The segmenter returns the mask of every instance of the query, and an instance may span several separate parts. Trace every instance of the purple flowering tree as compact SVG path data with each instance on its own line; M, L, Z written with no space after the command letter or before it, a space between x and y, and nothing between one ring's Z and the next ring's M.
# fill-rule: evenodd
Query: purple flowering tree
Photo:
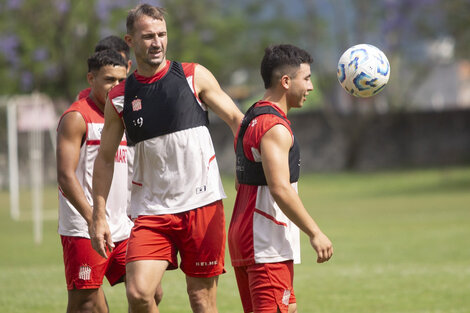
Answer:
M1 94L29 93L34 90L39 90L55 97L61 97L71 101L79 90L86 86L86 59L92 53L94 45L102 36L111 34L124 35L124 19L127 10L135 5L137 1L125 1L97 0L83 1L61 0L8 0L0 4L0 78L2 82Z

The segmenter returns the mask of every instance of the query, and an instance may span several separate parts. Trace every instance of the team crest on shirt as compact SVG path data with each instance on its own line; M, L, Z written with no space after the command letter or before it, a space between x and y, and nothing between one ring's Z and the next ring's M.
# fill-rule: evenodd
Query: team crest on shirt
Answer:
M136 99L132 101L132 110L134 111L138 111L142 109L142 106L141 99Z

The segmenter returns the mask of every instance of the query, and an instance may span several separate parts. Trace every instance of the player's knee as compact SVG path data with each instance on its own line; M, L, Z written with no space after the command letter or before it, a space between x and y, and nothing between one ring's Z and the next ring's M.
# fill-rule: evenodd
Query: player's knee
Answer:
M217 312L216 305L216 293L218 277L202 278L196 278L187 276L187 291L193 312Z
M71 303L69 301L67 312L93 312L94 304L95 303L91 300L87 299L81 299L83 300L77 302Z
M189 296L190 303L192 308L193 312L216 312L212 309L216 307L215 303L208 297L207 296L200 293L190 293Z
M149 305L150 301L154 301L153 296L153 295L149 296L148 293L142 290L128 285L126 289L126 293L129 304L133 307L136 306L141 307L139 306L144 306Z
M215 312L216 304L215 296L211 295L213 293L206 289L188 289L188 293L189 299L193 312Z
M163 297L163 290L160 285L159 285L156 291L154 296L155 302L158 305L161 301Z

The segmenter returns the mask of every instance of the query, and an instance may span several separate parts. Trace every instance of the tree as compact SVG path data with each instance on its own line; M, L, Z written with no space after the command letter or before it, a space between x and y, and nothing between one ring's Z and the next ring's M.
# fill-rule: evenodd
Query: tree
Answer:
M2 84L1 94L28 93L34 90L40 90L52 96L64 96L72 99L77 90L77 82L85 81L86 63L86 57L90 52L90 48L97 39L99 34L95 31L91 31L89 26L97 23L96 15L89 13L89 7L85 2L76 1L31 0L27 2L9 0L0 12L0 28L2 34L0 40L0 61L1 65L0 78L6 84Z

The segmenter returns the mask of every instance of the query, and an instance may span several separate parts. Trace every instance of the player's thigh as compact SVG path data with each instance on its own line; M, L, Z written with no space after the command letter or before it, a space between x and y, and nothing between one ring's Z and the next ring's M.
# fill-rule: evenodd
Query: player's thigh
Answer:
M126 266L126 288L128 296L142 298L153 298L162 279L164 273L168 267L169 262L166 260L140 260L127 263Z
M290 303L288 309L288 313L297 313L297 304L295 303Z
M97 289L73 289L68 291L68 299L67 312L85 312L104 313L108 312L108 307L102 287Z
M186 274L186 280L188 293L193 293L197 291L203 291L204 293L211 294L215 295L218 282L218 276L210 277L195 277L187 276Z

